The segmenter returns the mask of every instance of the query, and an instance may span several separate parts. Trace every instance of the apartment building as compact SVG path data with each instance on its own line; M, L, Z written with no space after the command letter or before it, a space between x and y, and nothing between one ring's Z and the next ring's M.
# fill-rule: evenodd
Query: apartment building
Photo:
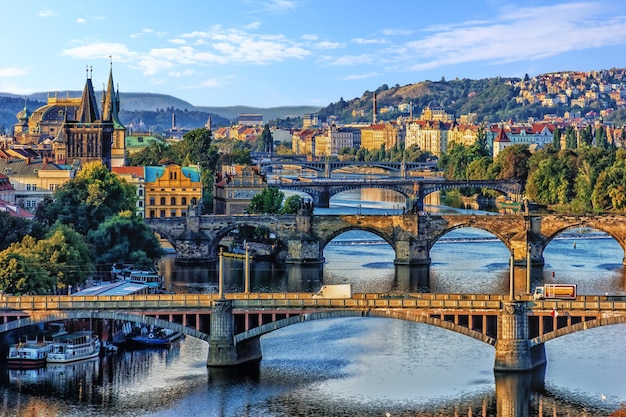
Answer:
M253 166L235 165L224 166L221 173L219 173L214 186L214 214L224 214L229 215L244 214L246 209L255 195L263 191L267 186L264 176L260 174L257 167Z

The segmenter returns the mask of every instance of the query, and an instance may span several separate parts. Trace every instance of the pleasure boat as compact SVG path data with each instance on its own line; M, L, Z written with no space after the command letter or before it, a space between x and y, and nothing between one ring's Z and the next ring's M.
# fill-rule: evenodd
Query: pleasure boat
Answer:
M78 361L85 359L94 358L100 354L101 343L98 337L90 331L81 331L62 335L54 338L51 348L47 355L47 363L64 363Z

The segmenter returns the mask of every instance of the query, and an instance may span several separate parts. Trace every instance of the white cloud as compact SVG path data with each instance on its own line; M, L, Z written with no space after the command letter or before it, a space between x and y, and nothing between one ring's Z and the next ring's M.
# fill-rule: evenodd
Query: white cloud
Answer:
M261 22L255 21L256 22L252 22L244 27L247 29L257 29L261 26Z
M322 41L324 42L319 42L314 44L314 47L318 49L337 49L344 48L345 44L340 43L336 42Z
M313 34L305 34L300 37L304 40L306 40L314 41L318 40L318 36Z
M263 3L263 7L265 10L267 12L275 14L281 14L289 12L298 8L296 1L290 0L265 0Z
M389 36L407 36L411 35L415 33L416 32L412 30L393 28L395 29L384 29L381 31L384 35Z
M376 77L381 75L380 73L376 72L369 72L371 73L349 75L342 78L342 80L347 80L345 81L352 80L358 80Z
M366 54L362 54L358 55L345 55L336 57L328 56L322 57L321 61L333 66L348 66L370 64L377 61L376 55Z
M38 12L38 16L44 18L56 16L58 14L54 11L49 9L44 9Z
M375 39L355 38L350 41L359 44L367 45L368 44L385 44L389 42L385 39L379 38Z
M114 43L96 42L97 43L84 44L80 46L64 50L61 53L62 55L81 59L107 59L112 55L115 59L123 62L133 59L138 54L129 51L126 45L118 43Z
M397 53L396 57L410 64L412 69L417 70L431 69L445 65L472 62L485 62L493 64L541 59L574 50L622 44L626 42L626 17L614 14L609 18L600 15L600 9L596 3L574 3L550 6L514 9L509 7L499 15L494 15L493 21L472 21L446 27L438 26L426 29L433 33L425 38L406 43L404 51ZM528 25L529 21L533 22L531 31Z
M86 22L87 21L83 18L78 18L77 17L76 22L80 24L85 24Z
M15 67L8 67L6 68L0 68L0 77L14 77L24 75L28 72L24 69Z
M167 74L169 77L173 77L178 78L187 76L191 75L195 73L196 72L191 69L186 69L182 71L172 71Z
M174 44L184 45L188 42L186 40L178 38L174 38L176 39L172 39L168 40L168 42Z

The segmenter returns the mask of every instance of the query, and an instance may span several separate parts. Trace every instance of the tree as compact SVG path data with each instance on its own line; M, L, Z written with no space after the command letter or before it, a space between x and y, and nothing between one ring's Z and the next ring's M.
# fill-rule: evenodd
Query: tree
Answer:
M302 203L302 198L298 195L291 195L284 200L283 206L281 210L281 214L296 214L299 208Z
M32 233L31 232L34 226L33 221L17 217L11 216L8 212L0 211L0 250L6 249L10 244L18 242L25 236Z
M53 288L54 284L49 278L48 274L33 254L25 255L8 249L0 253L0 289L3 293L19 295L26 294L42 294L48 292Z
M62 224L68 225L82 235L86 235L88 231L97 229L100 224L113 215L126 210L135 210L137 197L135 187L111 172L99 162L92 162L84 165L74 178L56 190L52 198L46 200L44 204L39 205L35 214L35 218L45 224L50 226L58 221Z
M164 254L157 238L148 226L144 223L143 219L139 217L132 211L125 211L109 218L96 229L89 232L87 240L95 249L96 256L95 260L100 272L109 271L114 263L131 263L141 268L149 268L154 266L154 262Z
M254 195L249 206L245 210L246 213L251 214L276 214L280 213L284 197L284 193L277 188L267 188L255 195Z
M273 148L273 137L271 132L269 128L269 124L265 124L264 128L258 140L257 150L263 152L272 152Z
M46 269L50 277L54 280L54 284L58 288L62 289L66 288L70 285L75 288L85 282L94 272L93 254L91 249L87 244L82 236L68 226L56 223L45 238L38 241L34 250L42 260L44 269Z

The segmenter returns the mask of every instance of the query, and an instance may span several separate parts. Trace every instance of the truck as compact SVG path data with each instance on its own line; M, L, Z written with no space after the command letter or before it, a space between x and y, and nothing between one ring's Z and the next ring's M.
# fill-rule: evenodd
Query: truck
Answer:
M577 293L577 288L575 284L544 284L544 285L536 287L533 296L533 300L556 299L576 299Z
M352 284L329 284L327 285L323 285L317 293L313 295L313 298L335 299L340 298L352 298Z

